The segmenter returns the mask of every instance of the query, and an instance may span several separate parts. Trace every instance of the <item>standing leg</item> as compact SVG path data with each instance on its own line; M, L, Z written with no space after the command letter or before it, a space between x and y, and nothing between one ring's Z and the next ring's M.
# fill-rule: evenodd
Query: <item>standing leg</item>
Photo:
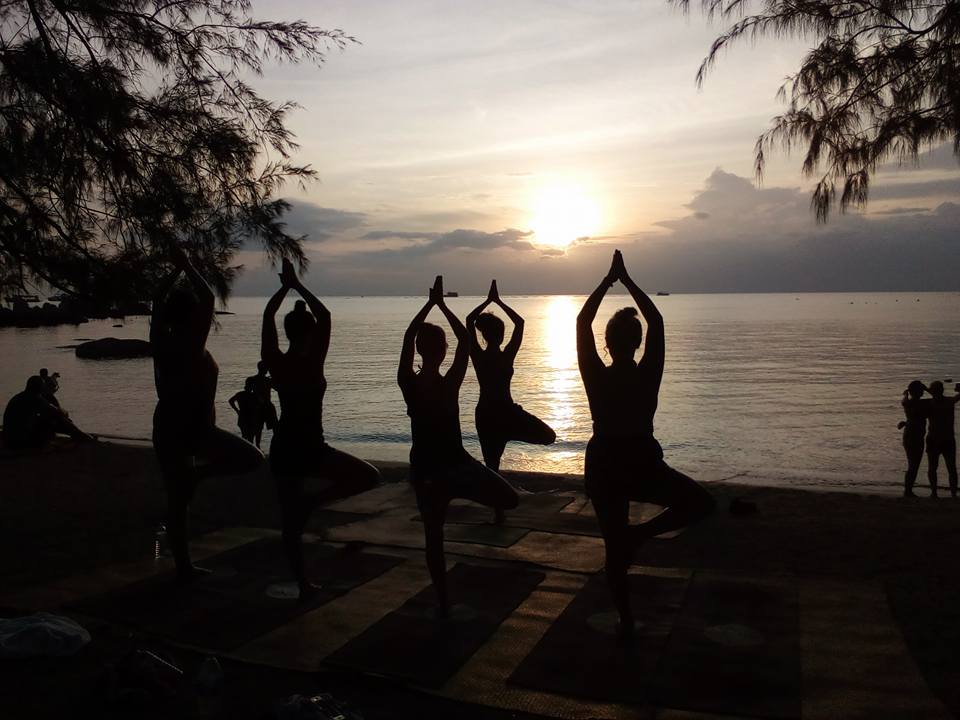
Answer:
M595 494L591 499L600 527L605 547L605 575L619 618L618 634L622 642L628 642L633 633L634 621L629 595L628 571L632 556L628 533L629 503L626 498Z
M309 460L308 475L295 478L278 479L281 496L283 540L287 556L299 586L301 600L316 592L317 586L310 582L305 570L303 555L303 534L315 506L364 492L375 486L380 476L375 467L346 453L325 445ZM315 484L316 480L323 482L323 487L307 490L307 486Z
M499 474L499 469L506 442L502 436L498 435L491 438L488 434L485 440L481 437L481 448L486 467L494 472ZM505 520L505 512L503 508L494 507L494 523L501 526Z
M484 463L492 472L499 473L500 464L507 440L503 432L503 425L506 418L497 418L489 411L482 411L478 408L475 414L477 431ZM505 519L504 509L498 507L494 509L495 514L494 523L501 526Z
M166 523L171 552L175 563L178 582L188 582L197 576L209 572L193 565L190 557L188 539L188 509L197 488L197 479L190 456L172 456L160 457L161 472L167 496L167 512Z
M943 452L944 462L948 472L949 484L952 497L956 498L958 493L958 479L956 463L956 443L954 438L951 438L949 442L944 445Z
M301 601L316 592L317 586L310 583L306 575L303 554L302 535L310 514L316 504L316 499L304 493L304 479L300 477L277 477L278 494L281 506L282 538L285 554L298 586Z
M940 449L937 443L933 442L928 438L926 445L928 462L928 479L930 490L930 498L937 498L938 494L938 488L937 473L939 462Z
M187 520L189 505L195 493L199 478L196 471L194 459L178 432L161 423L156 420L152 437L167 500L166 523L171 552L176 566L177 581L183 583L188 582L205 571L193 565L189 553Z
M426 563L437 598L437 618L444 619L449 615L449 607L444 550L444 533L443 528L449 499L442 497L434 497L432 491L437 487L428 482L417 487L417 501L424 527Z
M915 497L913 489L923 456L923 444L922 439L918 442L908 439L904 439L904 446L907 458L907 469L904 476L904 497Z

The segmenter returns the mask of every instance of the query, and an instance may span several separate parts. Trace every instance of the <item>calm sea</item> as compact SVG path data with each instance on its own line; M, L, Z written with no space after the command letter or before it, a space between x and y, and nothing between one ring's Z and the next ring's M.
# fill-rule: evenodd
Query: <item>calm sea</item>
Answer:
M900 396L909 379L960 379L960 323L956 322L960 293L861 294L676 295L655 298L666 320L667 361L655 431L671 464L695 477L794 487L897 493L904 463L896 423L901 419ZM402 334L424 299L405 297L375 298L326 298L335 321L327 368L326 429L329 443L369 459L405 460L409 450L409 422L394 378ZM105 336L147 338L148 319L134 318L115 328L112 321L39 329L0 329L0 403L22 388L27 376L44 366L61 373L60 401L81 427L102 434L149 438L154 397L151 360L84 361L62 346ZM555 428L559 442L547 448L512 443L504 456L505 468L581 473L583 452L590 433L590 416L576 366L574 323L583 298L571 296L509 297L509 301L526 319L526 331L513 382L514 399ZM234 298L208 343L221 368L217 407L220 425L235 429L235 418L226 401L256 369L263 298ZM466 447L479 458L472 414L479 388L471 370L461 393L462 425ZM624 295L606 299L595 326L599 336L612 310L629 303ZM479 300L463 296L448 303L462 318Z

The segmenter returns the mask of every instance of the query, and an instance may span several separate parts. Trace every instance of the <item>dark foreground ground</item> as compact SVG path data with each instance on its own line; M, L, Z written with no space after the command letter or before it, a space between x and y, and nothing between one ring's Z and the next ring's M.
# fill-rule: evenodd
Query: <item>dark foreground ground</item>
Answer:
M90 630L95 640L74 658L0 662L0 717L186 717L266 718L286 695L330 692L369 719L404 717L485 718L709 718L713 717L896 718L956 718L960 705L960 585L956 574L960 501L892 498L710 484L721 510L703 525L672 539L652 542L641 551L636 576L644 625L638 648L620 655L604 632L594 578L602 566L602 545L577 477L517 474L510 479L532 493L501 529L488 525L486 512L466 506L452 509L447 536L449 565L505 582L489 581L464 624L435 628L415 609L428 580L423 563L421 529L402 466L385 466L383 487L318 512L311 526L318 552L354 552L387 568L326 603L222 645L200 642L178 629L120 616L135 600L121 601L119 616L97 600L168 571L168 560L153 561L155 527L162 521L163 497L150 449L101 444L80 447L67 444L34 456L0 455L0 617L51 609L73 617ZM213 559L274 541L279 522L270 477L264 472L241 478L213 480L201 488L192 516L198 556ZM169 699L117 698L111 668L122 667L134 647L155 651L192 675L209 653L217 656L225 671L219 687L199 695L189 683ZM482 631L489 596L507 595L512 576L534 580ZM219 608L231 578L226 584L196 591ZM449 667L430 668L422 649L450 656ZM755 514L730 513L733 499L755 504ZM181 614L193 623L200 601L189 600ZM468 652L457 643L479 632ZM225 566L240 577L244 560Z

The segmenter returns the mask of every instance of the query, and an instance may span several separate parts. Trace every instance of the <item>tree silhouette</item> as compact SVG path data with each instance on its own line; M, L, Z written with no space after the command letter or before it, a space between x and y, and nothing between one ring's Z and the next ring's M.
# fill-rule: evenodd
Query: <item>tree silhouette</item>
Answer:
M762 179L767 153L778 146L788 151L804 145L803 174L817 179L811 202L819 220L826 220L839 192L841 210L867 204L870 180L879 163L890 160L915 161L923 149L952 140L955 155L960 153L960 3L955 0L863 0L846 2L819 0L701 0L702 9L709 17L733 23L715 40L697 75L699 85L721 52L736 41L767 36L813 38L817 43L804 57L798 71L787 78L779 93L788 108L756 142L756 172ZM690 0L668 0L687 9Z
M355 41L340 30L325 30L301 22L258 21L251 17L249 0L0 0L0 284L18 284L25 274L70 294L108 303L147 297L158 276L164 273L169 249L176 243L186 250L223 299L238 269L229 265L243 243L260 242L272 260L285 255L304 265L301 239L286 234L281 217L289 205L274 195L285 180L306 181L315 172L290 160L296 144L284 121L293 104L267 101L248 84L267 61L322 63L326 53Z

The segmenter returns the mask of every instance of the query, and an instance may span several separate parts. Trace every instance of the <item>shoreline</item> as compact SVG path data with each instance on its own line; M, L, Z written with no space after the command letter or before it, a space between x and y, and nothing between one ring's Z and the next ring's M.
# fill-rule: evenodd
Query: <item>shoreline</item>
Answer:
M771 475L759 474L754 471L741 471L731 470L721 474L700 469L688 471L681 463L670 463L683 472L690 475L696 480L710 485L718 483L742 486L746 488L772 488L817 493L859 494L880 497L901 497L903 488L902 480L898 479L887 483L859 482L851 476L839 479L813 478L804 479L798 475L782 474L773 482L767 480ZM558 472L547 470L512 468L508 466L501 471L512 476L556 477L569 489L581 489L583 481L583 473ZM152 439L147 437L136 437L90 432L100 442L137 448L152 447ZM347 443L348 451L375 466L405 468L410 464L406 461L365 456L356 444ZM925 477L921 473L914 488L922 498L928 491ZM264 442L261 447L265 456L269 455L269 442ZM945 475L940 478L941 489L945 488L947 479ZM333 441L334 446L343 448L344 444ZM737 481L746 478L755 478L757 481Z

